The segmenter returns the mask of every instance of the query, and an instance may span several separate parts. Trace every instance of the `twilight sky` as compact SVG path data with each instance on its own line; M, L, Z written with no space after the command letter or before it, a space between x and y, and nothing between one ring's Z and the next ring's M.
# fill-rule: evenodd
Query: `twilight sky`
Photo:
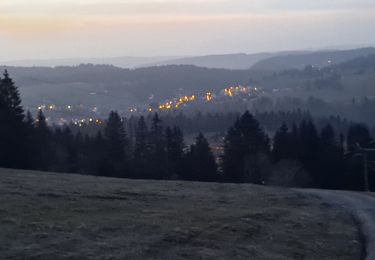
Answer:
M98 57L125 56L192 55L203 54L270 51L296 49L317 48L321 47L375 43L375 0L369 0L0 0L0 60L39 58Z

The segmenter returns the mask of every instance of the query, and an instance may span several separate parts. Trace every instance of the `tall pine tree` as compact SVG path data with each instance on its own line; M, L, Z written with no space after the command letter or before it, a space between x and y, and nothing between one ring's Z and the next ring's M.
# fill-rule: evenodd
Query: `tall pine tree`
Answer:
M46 119L41 109L38 112L37 119L35 125L35 133L34 137L35 137L36 148L35 161L36 169L44 171L51 170L52 163L53 165L54 150L52 146L52 134L47 124Z
M174 128L167 127L165 132L166 146L165 150L166 150L166 178L178 177L182 177L183 170L183 166L184 146L185 148L182 130L175 126Z
M149 136L149 131L147 125L143 116L141 116L138 121L137 126L135 130L135 142L133 168L133 176L136 178L144 178L148 176L151 170L149 166L150 153Z
M273 159L277 162L282 159L286 158L291 159L293 153L292 153L291 149L293 148L292 143L291 133L290 133L288 128L286 124L284 122L281 127L276 131L273 141L273 147L272 151Z
M187 169L189 170L188 174L189 178L187 179L194 181L205 181L207 182L218 181L217 167L215 161L215 160L207 140L201 132L196 138L195 143L191 145L189 153L187 155L187 159L188 165Z
M106 156L108 168L107 173L108 176L112 176L125 177L126 173L125 171L127 162L126 159L126 152L127 138L125 128L120 116L117 112L111 111L104 130L104 134L106 145Z
M13 81L9 76L8 72L4 71L3 78L0 78L0 155L0 167L23 168L28 167L27 152L28 147L27 144L27 128L24 122L24 111L21 105L21 99L18 90Z
M342 186L344 175L344 153L339 141L336 136L334 129L330 124L326 124L321 131L320 136L320 143L319 154L316 160L318 167L317 174L316 172L315 186L320 188L337 189L341 188Z
M150 156L149 160L151 172L151 179L161 179L165 178L167 173L166 164L165 141L162 124L161 125L161 120L157 113L155 113L152 119L152 121L149 138L150 152Z
M262 153L267 154L269 153L269 141L268 137L260 127L256 119L247 110L234 124L229 130L225 138L223 161L223 169L226 180L232 182L250 182L259 183L261 180L257 159L258 155Z

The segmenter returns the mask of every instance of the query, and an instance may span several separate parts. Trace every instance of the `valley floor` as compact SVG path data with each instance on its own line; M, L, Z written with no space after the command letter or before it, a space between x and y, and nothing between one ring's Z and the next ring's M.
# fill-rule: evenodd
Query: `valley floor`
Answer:
M292 190L249 185L195 183L190 182L144 181L104 178L86 176L0 169L0 256L4 259L180 259L361 259L363 251L358 226L352 216L342 208L332 206L313 194Z

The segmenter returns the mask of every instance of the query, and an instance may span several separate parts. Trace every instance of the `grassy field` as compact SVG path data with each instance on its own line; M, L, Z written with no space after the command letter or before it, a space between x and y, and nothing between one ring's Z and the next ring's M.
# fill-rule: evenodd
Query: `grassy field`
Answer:
M337 208L333 208L318 199L291 190L250 185L212 184L186 182L140 181L23 171L0 169L0 259L177 259L360 259L361 251L358 229L351 216Z

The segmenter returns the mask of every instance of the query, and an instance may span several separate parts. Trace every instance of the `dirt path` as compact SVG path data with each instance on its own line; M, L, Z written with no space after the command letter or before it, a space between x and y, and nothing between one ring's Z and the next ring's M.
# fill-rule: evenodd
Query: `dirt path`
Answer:
M375 198L374 194L361 193L357 192L336 191L316 190L299 190L300 192L305 193L312 194L318 196L326 201L330 204L341 207L353 214L358 221L361 227L361 231L364 237L365 242L366 246L366 260L375 260Z

